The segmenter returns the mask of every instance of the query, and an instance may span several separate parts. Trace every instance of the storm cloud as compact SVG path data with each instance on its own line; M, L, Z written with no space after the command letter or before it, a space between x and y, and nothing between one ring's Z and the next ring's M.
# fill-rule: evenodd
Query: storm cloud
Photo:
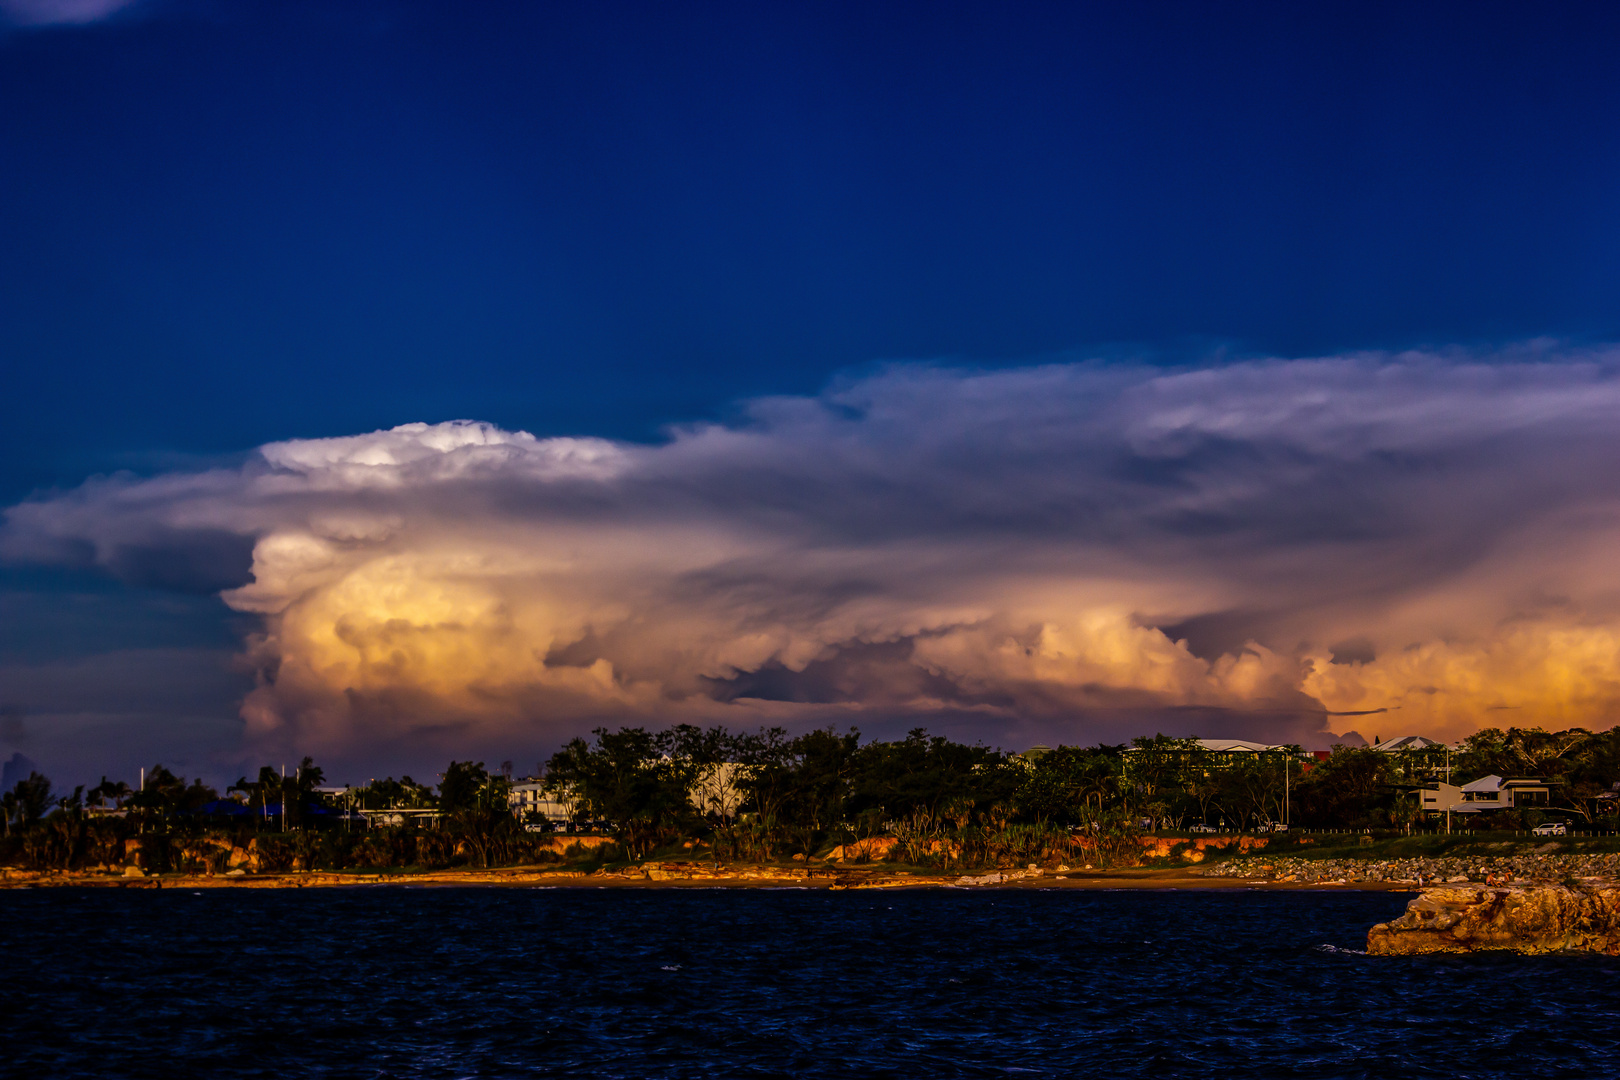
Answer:
M1350 713L1360 729L1454 737L1488 724L1607 725L1620 718L1620 352L1523 351L1505 356L1426 353L1257 361L1179 369L1078 362L986 371L898 364L839 381L817 396L753 399L731 423L676 428L658 445L527 435L468 420L266 445L243 468L101 478L9 508L0 544L6 560L92 565L146 587L216 589L261 627L243 646L258 683L242 706L250 739L345 753L383 742L566 736L602 721L897 725L931 721L996 742L1015 732L1080 742L1157 730L1319 742Z

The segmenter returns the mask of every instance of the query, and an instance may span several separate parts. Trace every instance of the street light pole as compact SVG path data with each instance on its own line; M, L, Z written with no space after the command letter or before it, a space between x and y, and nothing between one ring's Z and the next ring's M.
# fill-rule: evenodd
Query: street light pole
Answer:
M1284 826L1291 826L1291 819L1290 800L1291 756L1285 756L1284 764L1285 768L1285 787Z

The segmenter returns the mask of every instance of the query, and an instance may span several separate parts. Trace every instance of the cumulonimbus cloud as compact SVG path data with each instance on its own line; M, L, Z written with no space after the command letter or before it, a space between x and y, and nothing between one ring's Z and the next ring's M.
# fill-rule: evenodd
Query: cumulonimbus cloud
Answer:
M0 545L7 558L90 563L176 587L214 588L263 626L245 648L260 677L243 710L252 734L321 748L473 730L569 734L595 721L854 722L947 714L977 718L986 737L1033 717L1076 742L1127 716L1138 730L1188 728L1307 740L1341 713L1379 713L1374 729L1455 737L1485 724L1608 725L1620 717L1620 352L1527 357L1406 354L1244 362L1181 370L1080 363L988 371L901 364L837 383L818 396L752 400L735 423L678 428L660 445L532 436L465 421L267 445L244 467L138 478L114 475L10 508Z

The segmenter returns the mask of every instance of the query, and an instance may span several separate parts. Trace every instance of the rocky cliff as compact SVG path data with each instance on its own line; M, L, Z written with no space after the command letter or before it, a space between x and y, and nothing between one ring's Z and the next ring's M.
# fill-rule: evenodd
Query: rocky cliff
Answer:
M1536 953L1564 951L1590 951L1620 956L1620 886L1613 882L1572 885L1549 884L1515 887L1450 886L1427 889L1409 903L1406 913L1396 920L1374 926L1368 934L1368 953L1382 955L1406 955L1502 950Z

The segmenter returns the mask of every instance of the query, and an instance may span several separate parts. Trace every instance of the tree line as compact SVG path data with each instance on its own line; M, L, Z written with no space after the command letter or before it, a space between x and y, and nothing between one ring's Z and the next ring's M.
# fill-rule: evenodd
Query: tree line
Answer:
M1123 745L1044 748L1016 754L913 730L903 740L863 741L857 730L824 729L794 736L777 727L751 732L681 725L661 730L626 727L572 739L543 765L543 787L570 810L565 828L608 831L622 856L637 859L674 849L728 862L817 857L840 845L850 857L886 857L920 865L971 867L1065 860L1103 865L1135 860L1142 834L1194 828L1257 829L1287 819L1297 828L1412 830L1436 825L1419 810L1415 787L1444 778L1460 784L1490 774L1547 780L1551 794L1547 807L1473 815L1469 828L1521 828L1558 813L1588 828L1614 830L1620 823L1620 730L1484 729L1455 747L1396 753L1340 747L1322 761L1293 747L1262 753L1220 753L1191 740L1159 735ZM311 868L517 864L560 857L550 819L514 813L510 764L491 772L482 762L452 761L435 785L392 776L334 796L321 793L324 771L307 757L289 776L267 766L227 787L226 794L157 765L138 788L110 780L62 794L37 772L0 795L0 863L47 869L115 864L130 838L183 853L205 838L254 845L264 865ZM360 828L357 811L421 811L385 827Z

